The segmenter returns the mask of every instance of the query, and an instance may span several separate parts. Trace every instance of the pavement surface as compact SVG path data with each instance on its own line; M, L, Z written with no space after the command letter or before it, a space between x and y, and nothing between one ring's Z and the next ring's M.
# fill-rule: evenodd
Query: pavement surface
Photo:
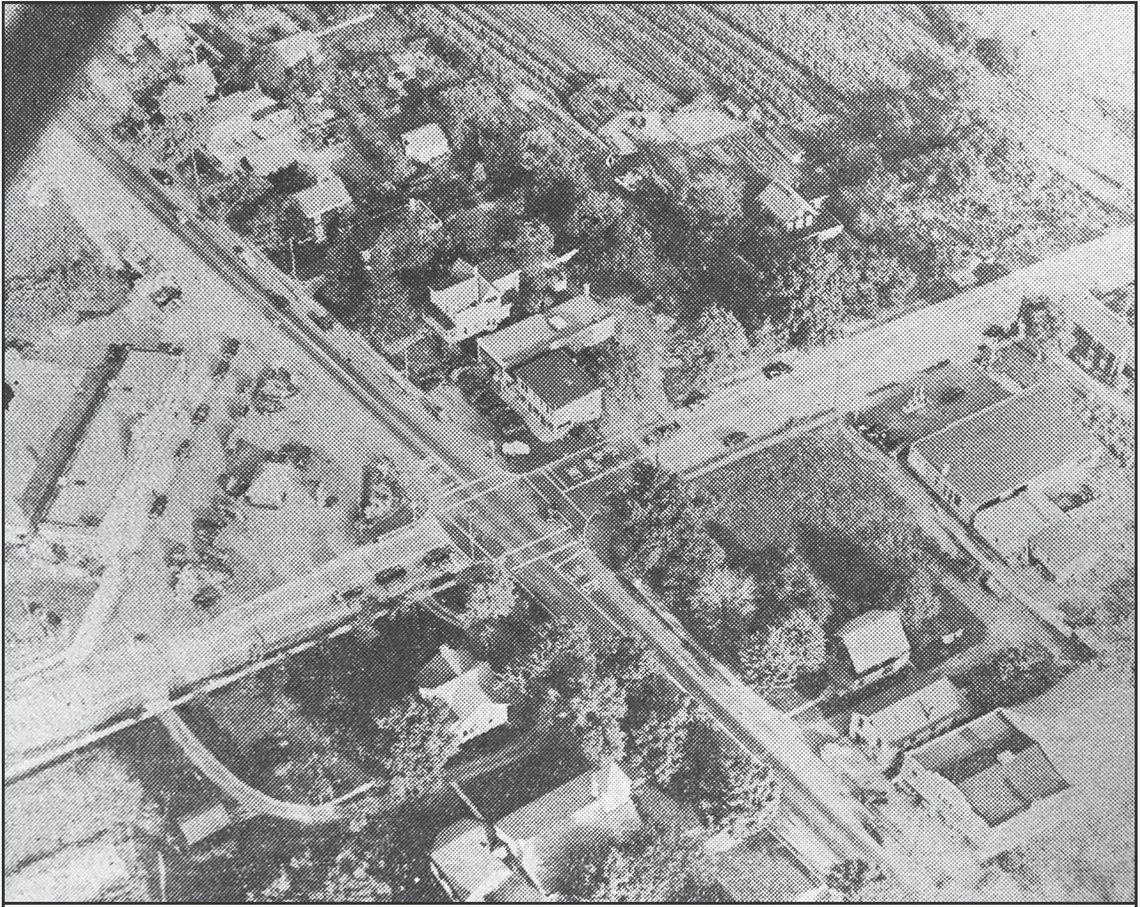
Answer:
M220 226L188 217L138 169L126 163L99 131L73 117L67 125L72 135L146 210L146 217L181 241L183 255L163 257L173 271L211 269L233 289L231 294L278 329L403 442L466 483L485 483L487 490L469 495L465 505L470 534L497 540L504 550L532 546L532 555L517 569L517 578L554 611L644 639L657 654L674 684L706 706L738 743L771 763L781 781L785 802L834 852L882 863L917 895L932 894L931 883L891 846L881 847L865 829L863 811L803 740L799 727L705 655L656 605L610 572L589 549L578 551L575 561L592 579L588 589L542 553L567 550L533 486L509 475L458 427L442 421L422 405L417 391L400 380L359 337L344 331L321 332L306 315L321 309L258 255L234 256L234 236ZM863 400L867 390L906 376L918 362L967 350L988 323L1008 320L1024 292L1089 284L1097 274L1119 274L1131 238L1118 232L1002 280L799 358L793 374L769 383L755 382L709 400L682 435L661 445L662 464L681 469L723 450L718 433L725 425L781 428L789 419L815 418L829 405L846 406ZM135 654L115 651L85 665L83 681L95 702L123 700L122 680L133 675L136 694L157 694L153 680L141 684L138 676L166 678L168 664L161 651L140 661ZM287 311L277 311L266 294L284 289L291 303ZM91 729L89 725L71 727L72 736Z

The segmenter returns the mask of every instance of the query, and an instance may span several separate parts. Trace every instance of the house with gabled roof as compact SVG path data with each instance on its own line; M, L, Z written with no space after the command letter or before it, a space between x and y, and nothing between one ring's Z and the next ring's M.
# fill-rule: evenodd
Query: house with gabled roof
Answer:
M927 809L943 821L960 831L985 858L996 856L1048 830L1070 786L1029 731L1029 722L1010 710L997 709L905 753L897 780L921 797Z
M324 241L327 222L327 217L351 204L352 199L342 180L334 174L330 174L312 186L293 194L290 199L311 224L314 238L318 242Z
M877 712L866 714L855 711L851 715L849 737L861 745L881 768L887 769L895 763L902 750L944 731L969 717L970 709L963 693L944 676Z
M910 647L899 613L892 610L869 610L857 616L838 629L837 634L854 672L855 682L858 686L866 685L896 672L909 663Z
M492 823L464 818L443 831L434 842L431 854L432 869L443 886L457 901L526 902L555 899L558 895L559 871L572 848L584 841L621 841L643 824L631 795L632 782L622 769L611 761L580 773Z
M422 698L438 700L448 707L453 717L452 729L460 743L465 742L496 727L506 724L508 720L508 704L494 700L494 675L487 662L478 662L464 649L454 649L444 644L437 655L423 667L417 675L417 682Z

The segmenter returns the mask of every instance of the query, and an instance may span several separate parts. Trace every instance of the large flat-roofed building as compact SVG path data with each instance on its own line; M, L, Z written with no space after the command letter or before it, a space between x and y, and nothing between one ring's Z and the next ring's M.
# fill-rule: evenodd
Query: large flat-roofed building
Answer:
M76 394L81 387L99 385L101 376L85 377L88 373L81 369L59 365L55 362L25 358L13 349L4 353L5 386L12 394L4 415L4 500L5 540L11 542L22 541L35 526L66 464L66 444L76 444L85 420Z
M552 434L562 434L574 426L599 420L602 414L602 394L599 379L576 362L566 350L561 348L542 353L516 367L512 372L515 390L527 403L530 409Z
M1074 413L1072 392L1062 381L1051 378L917 440L908 451L908 462L918 475L965 521L969 523L982 508L1011 496L1041 477L1057 474L1089 458L1095 449L1095 441Z
M91 388L92 398L97 404L92 410L87 407L88 399L80 400L82 413L76 410L75 432L60 453L62 460L55 483L42 507L43 521L61 526L94 528L101 523L136 454L136 433L138 424L166 398L168 382L176 367L177 357L168 352L124 350L118 369L108 371L101 386Z
M593 298L586 288L582 294L543 313L534 315L479 339L478 344L479 359L489 365L498 373L508 372L517 365L549 349L564 348L577 352L600 343L614 335L615 320L612 312Z
M918 794L932 813L964 834L985 857L997 855L1047 830L1061 794L1070 788L1042 748L1022 727L1023 722L1013 713L999 708L906 753L897 779Z

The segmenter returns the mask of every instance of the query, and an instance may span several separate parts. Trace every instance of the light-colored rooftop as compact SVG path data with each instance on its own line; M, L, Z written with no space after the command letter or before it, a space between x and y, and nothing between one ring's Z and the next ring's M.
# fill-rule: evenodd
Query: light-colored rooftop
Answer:
M572 336L592 325L597 324L611 315L610 311L585 293L542 314L537 314L480 338L478 344L481 350L504 368L509 369L543 351L549 349L560 339Z
M348 205L352 200L342 180L335 174L309 188L296 192L292 197L304 215L314 220Z
M791 223L808 216L813 216L818 213L815 208L790 187L773 179L759 195L759 201L776 219L780 224Z
M707 108L688 105L677 110L665 123L665 128L680 141L689 146L695 146L719 141L748 126L745 122L734 118L718 108Z
M960 690L944 676L933 683L868 716L883 739L892 745L897 745L944 720L959 715L964 718L969 714L968 704Z
M428 163L446 154L449 150L448 140L441 127L435 123L430 123L404 133L400 137L407 157L420 163Z
M910 646L898 612L891 610L870 610L855 617L838 630L837 634L842 640L857 674L862 674L910 652Z

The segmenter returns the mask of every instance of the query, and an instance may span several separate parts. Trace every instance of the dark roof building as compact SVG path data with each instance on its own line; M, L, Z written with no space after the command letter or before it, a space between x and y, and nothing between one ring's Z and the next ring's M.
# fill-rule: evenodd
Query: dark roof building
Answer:
M997 854L1047 829L1050 811L1056 806L1050 799L1070 788L1038 743L1024 731L1012 714L999 708L906 753L898 779L913 789L940 818L962 831L983 853Z
M1048 380L960 420L915 442L907 455L912 467L968 521L979 509L1006 496L1045 475L1088 458L1095 447L1092 437L1076 418L1071 390L1060 380Z
M590 374L569 355L565 349L561 348L545 352L514 368L511 373L515 379L529 387L552 413L598 389L600 385L596 376Z

